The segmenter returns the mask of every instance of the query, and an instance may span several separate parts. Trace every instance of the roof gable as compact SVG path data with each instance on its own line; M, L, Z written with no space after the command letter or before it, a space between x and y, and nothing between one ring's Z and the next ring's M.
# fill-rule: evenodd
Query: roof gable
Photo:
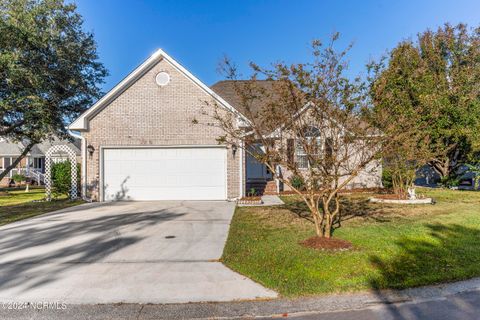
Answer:
M159 62L164 59L167 62L201 89L216 100L221 106L237 115L241 119L244 121L248 121L245 117L227 102L172 58L167 54L163 50L159 49L146 60L119 83L73 122L69 125L68 129L79 131L88 131L89 125L89 120L101 111L126 90L131 86L147 72Z

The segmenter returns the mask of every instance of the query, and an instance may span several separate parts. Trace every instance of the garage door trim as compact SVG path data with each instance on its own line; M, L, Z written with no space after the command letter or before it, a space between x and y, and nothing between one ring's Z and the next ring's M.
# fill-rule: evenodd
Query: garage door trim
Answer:
M225 149L225 153L227 152L227 147L223 145L150 145L146 146L140 145L112 145L108 146L100 146L99 157L99 167L100 179L99 183L100 189L99 191L100 195L100 201L105 203L104 194L104 151L107 149L177 149L182 148L186 149L190 148L191 149L210 148ZM225 156L225 170L224 174L225 180L225 192L224 199L227 200L228 198L228 176L227 172L228 168L228 157L226 153Z

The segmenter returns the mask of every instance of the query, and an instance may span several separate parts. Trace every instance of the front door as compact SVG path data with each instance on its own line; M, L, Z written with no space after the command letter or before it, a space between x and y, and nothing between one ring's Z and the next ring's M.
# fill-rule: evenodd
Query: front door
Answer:
M247 153L246 164L247 181L248 180L256 180L261 179L270 180L272 179L272 175L271 173L265 165L257 161L254 157Z

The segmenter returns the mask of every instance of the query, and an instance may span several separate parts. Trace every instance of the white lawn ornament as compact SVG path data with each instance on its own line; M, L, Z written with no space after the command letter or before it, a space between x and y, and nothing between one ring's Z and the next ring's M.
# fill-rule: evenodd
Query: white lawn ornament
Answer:
M411 200L415 200L416 198L415 188L409 188L407 189L408 195L408 199Z
M50 147L46 153L45 166L45 176L46 198L47 201L51 201L52 185L51 171L52 163L52 155L56 153L62 152L67 154L70 162L71 168L71 180L70 199L76 199L78 194L77 187L77 174L76 159L76 155L75 151L66 145L56 145L51 147Z

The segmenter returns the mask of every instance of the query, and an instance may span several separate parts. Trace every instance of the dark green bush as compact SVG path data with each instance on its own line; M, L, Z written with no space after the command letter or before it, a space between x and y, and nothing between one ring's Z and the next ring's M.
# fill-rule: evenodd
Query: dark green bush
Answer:
M443 177L441 180L441 184L445 187L456 187L459 185L460 181L460 176L456 175L458 174L452 174L446 177Z
M13 181L16 183L20 183L26 181L26 179L25 175L19 174L17 173L12 176Z
M392 175L391 170L388 168L384 167L382 171L382 181L383 187L389 189L393 188Z
M58 197L60 195L69 195L71 190L71 166L69 161L64 161L62 162L54 163L51 168L52 184L52 190L54 197ZM80 174L80 168L77 164L77 181ZM76 183L78 184L78 180Z
M290 178L291 185L296 189L299 190L303 190L305 185L304 179L300 176L299 175L295 175Z

